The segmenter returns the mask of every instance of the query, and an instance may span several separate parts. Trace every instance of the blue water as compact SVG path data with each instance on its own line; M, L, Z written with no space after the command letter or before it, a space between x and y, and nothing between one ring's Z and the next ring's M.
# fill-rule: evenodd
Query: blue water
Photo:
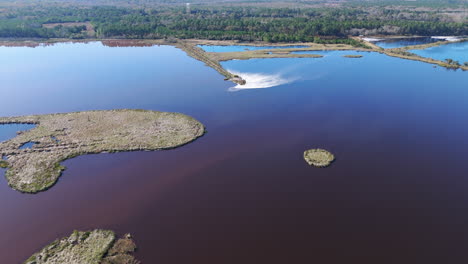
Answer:
M0 65L1 85L0 90L5 98L0 105L0 115L5 116L52 113L67 111L81 111L93 109L133 108L154 109L182 112L189 108L199 107L208 101L216 101L217 94L210 89L213 83L223 86L230 86L214 70L204 67L202 62L191 59L183 52L169 46L112 48L95 42L86 44L77 44L63 43L48 47L27 48L23 47L5 48L0 46L0 57L3 61ZM217 91L222 94L225 90L221 88ZM191 95L181 98L180 94ZM186 77L189 70L191 77Z
M420 37L416 38L405 38L397 39L399 38L393 39L389 39L373 42L378 46L387 49L393 48L397 48L414 45L426 44L440 41L444 41L441 39L436 39L429 37Z
M346 51L303 51L291 52L295 54L313 54L324 56L320 58L298 59L293 59L294 63L284 64L288 59L281 59L277 60L269 59L264 60L258 59L249 60L246 64L241 67L235 67L239 61L229 61L220 63L228 70L243 77L247 81L247 85L237 85L230 88L230 91L236 91L261 88L270 88L278 86L283 86L287 84L296 83L308 80L315 80L329 74L320 68L316 70L312 73L308 72L301 72L307 69L305 68L314 67L317 65L335 65L332 67L340 68L352 65L359 65L365 62L352 62L349 60L360 60L363 58L353 59L342 57L345 55L358 55L367 56L371 54L370 52ZM251 71L249 65L253 66Z
M33 147L36 143L32 142L26 142L28 143L23 143L25 144L21 145L19 149L29 149Z
M7 124L3 125L0 125L0 142L3 141L5 141L15 137L17 134L16 132L20 131L24 131L29 130L35 127L35 125L25 124Z
M436 47L432 47L422 50L409 50L409 51L421 56L435 59L444 61L446 59L452 59L459 62L461 64L468 61L468 41L463 42L455 43L445 45L438 46Z
M289 46L245 46L241 45L229 46L206 45L205 45L198 45L198 47L202 48L204 51L209 52L236 52L250 50L262 50L266 49L297 48L306 48L309 46L299 46L295 45Z
M9 188L5 180L0 180L0 254L3 263L20 263L46 244L75 230L106 228L133 235L139 247L137 257L144 263L178 264L183 263L279 263L368 263L391 264L410 259L412 263L468 263L465 240L468 236L468 183L466 158L468 154L468 88L467 72L449 70L416 61L403 60L376 53L358 53L365 56L359 59L342 58L351 51L321 52L323 58L256 59L224 62L225 67L249 78L246 87L223 81L223 76L173 46L110 48L99 43L81 44L77 43L35 48L0 48L2 84L0 90L5 99L0 105L0 113L5 116L65 112L96 109L135 108L180 112L193 116L205 124L209 133L187 146L169 151L87 155L64 162L67 169L56 185L46 192L33 196L19 193ZM330 168L321 169L309 167L302 158L303 150L316 147L327 148L338 158Z

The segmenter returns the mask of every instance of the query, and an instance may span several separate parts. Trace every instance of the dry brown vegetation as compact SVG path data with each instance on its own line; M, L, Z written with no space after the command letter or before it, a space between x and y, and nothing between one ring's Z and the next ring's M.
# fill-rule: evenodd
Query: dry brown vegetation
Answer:
M69 236L55 241L48 245L25 261L24 264L64 264L68 263L87 264L137 264L141 263L130 254L136 250L136 245L129 234L115 241L116 237L113 231L105 230L98 230L82 232L83 231L75 231Z
M11 187L21 192L34 193L45 190L55 183L64 169L59 163L64 160L85 154L107 152L150 150L170 149L186 144L203 135L205 130L204 126L196 120L183 114L138 110L113 110L111 111L92 111L72 113L0 118L0 124L15 123L25 123L38 124L35 128L18 134L15 138L0 143L0 156L7 157L8 168L5 175ZM23 144L34 141L33 147L29 149L19 149Z
M326 167L330 165L335 159L334 155L328 151L323 149L309 149L311 150L306 150L304 153L304 158L308 164L317 167Z

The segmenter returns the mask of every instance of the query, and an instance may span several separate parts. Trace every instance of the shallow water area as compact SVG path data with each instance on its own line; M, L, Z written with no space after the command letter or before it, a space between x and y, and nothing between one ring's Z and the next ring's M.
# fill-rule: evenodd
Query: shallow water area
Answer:
M165 151L88 155L66 161L64 174L50 190L36 195L22 194L9 188L5 180L0 180L0 255L3 263L19 263L56 238L68 235L74 230L105 228L132 234L138 247L137 258L146 263L184 264L189 263L268 263L273 264L296 263L467 263L466 246L468 231L468 181L466 177L468 149L467 134L468 96L466 72L450 71L417 61L404 60L377 53L360 53L363 58L351 59L341 56L356 53L349 51L323 52L324 58L251 59L224 62L223 66L232 71L255 76L259 85L272 80L287 80L272 85L267 89L247 89L237 92L228 92L235 84L223 81L223 76L178 49L166 46L156 47L110 48L98 43L64 44L35 48L0 48L0 56L6 60L0 67L4 85L0 88L7 99L0 106L0 113L6 116L120 108L134 108L180 112L194 117L206 125L208 134L181 148ZM325 148L335 155L336 161L328 168L313 168L303 160L303 151L311 148Z
M31 124L0 124L0 142L8 140L14 138L17 134L17 132L22 131L26 131L31 129L35 127L35 125Z
M25 143L18 148L20 149L30 149L37 143L33 142L28 142L26 143Z

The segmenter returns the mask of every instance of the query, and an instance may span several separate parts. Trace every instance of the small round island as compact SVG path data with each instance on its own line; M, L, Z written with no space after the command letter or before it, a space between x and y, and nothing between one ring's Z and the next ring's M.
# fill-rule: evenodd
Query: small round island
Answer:
M317 167L326 167L330 165L335 159L334 155L328 151L323 149L309 149L311 150L306 150L304 153L304 158L309 165Z

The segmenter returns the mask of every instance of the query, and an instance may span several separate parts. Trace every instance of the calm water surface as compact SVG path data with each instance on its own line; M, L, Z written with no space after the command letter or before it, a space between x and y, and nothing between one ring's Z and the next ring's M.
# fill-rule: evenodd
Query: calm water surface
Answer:
M35 127L35 125L27 124L7 124L3 125L0 125L0 141L4 141L12 138L16 136L18 131L24 131L29 130Z
M0 48L2 85L0 89L5 99L0 105L0 113L5 116L100 109L135 108L182 112L197 118L207 126L208 134L185 147L168 151L89 155L66 161L67 170L57 184L47 192L34 195L21 194L9 188L5 180L0 180L0 255L3 263L19 263L57 237L68 235L73 229L107 228L121 233L132 232L139 247L137 257L145 263L183 264L188 263L341 263L466 263L468 259L468 162L468 121L468 76L466 72L450 71L415 61L402 60L375 53L367 53L360 59L343 58L338 52L320 59L281 59L234 61L224 63L225 67L249 77L248 89L236 87L213 70L172 47L109 48L97 43L85 44L61 44L49 47L29 48ZM337 161L328 169L309 167L302 158L303 150L314 147L326 148L336 155Z
M238 45L228 46L208 45L199 45L197 46L208 52L236 52L249 50L253 50L274 49L295 48L305 48L309 46L293 46L295 45L289 46L252 46Z
M463 42L455 43L433 47L422 50L410 50L410 51L423 57L427 57L435 59L444 61L446 59L452 59L457 61L462 64L465 62L468 62L468 41Z

